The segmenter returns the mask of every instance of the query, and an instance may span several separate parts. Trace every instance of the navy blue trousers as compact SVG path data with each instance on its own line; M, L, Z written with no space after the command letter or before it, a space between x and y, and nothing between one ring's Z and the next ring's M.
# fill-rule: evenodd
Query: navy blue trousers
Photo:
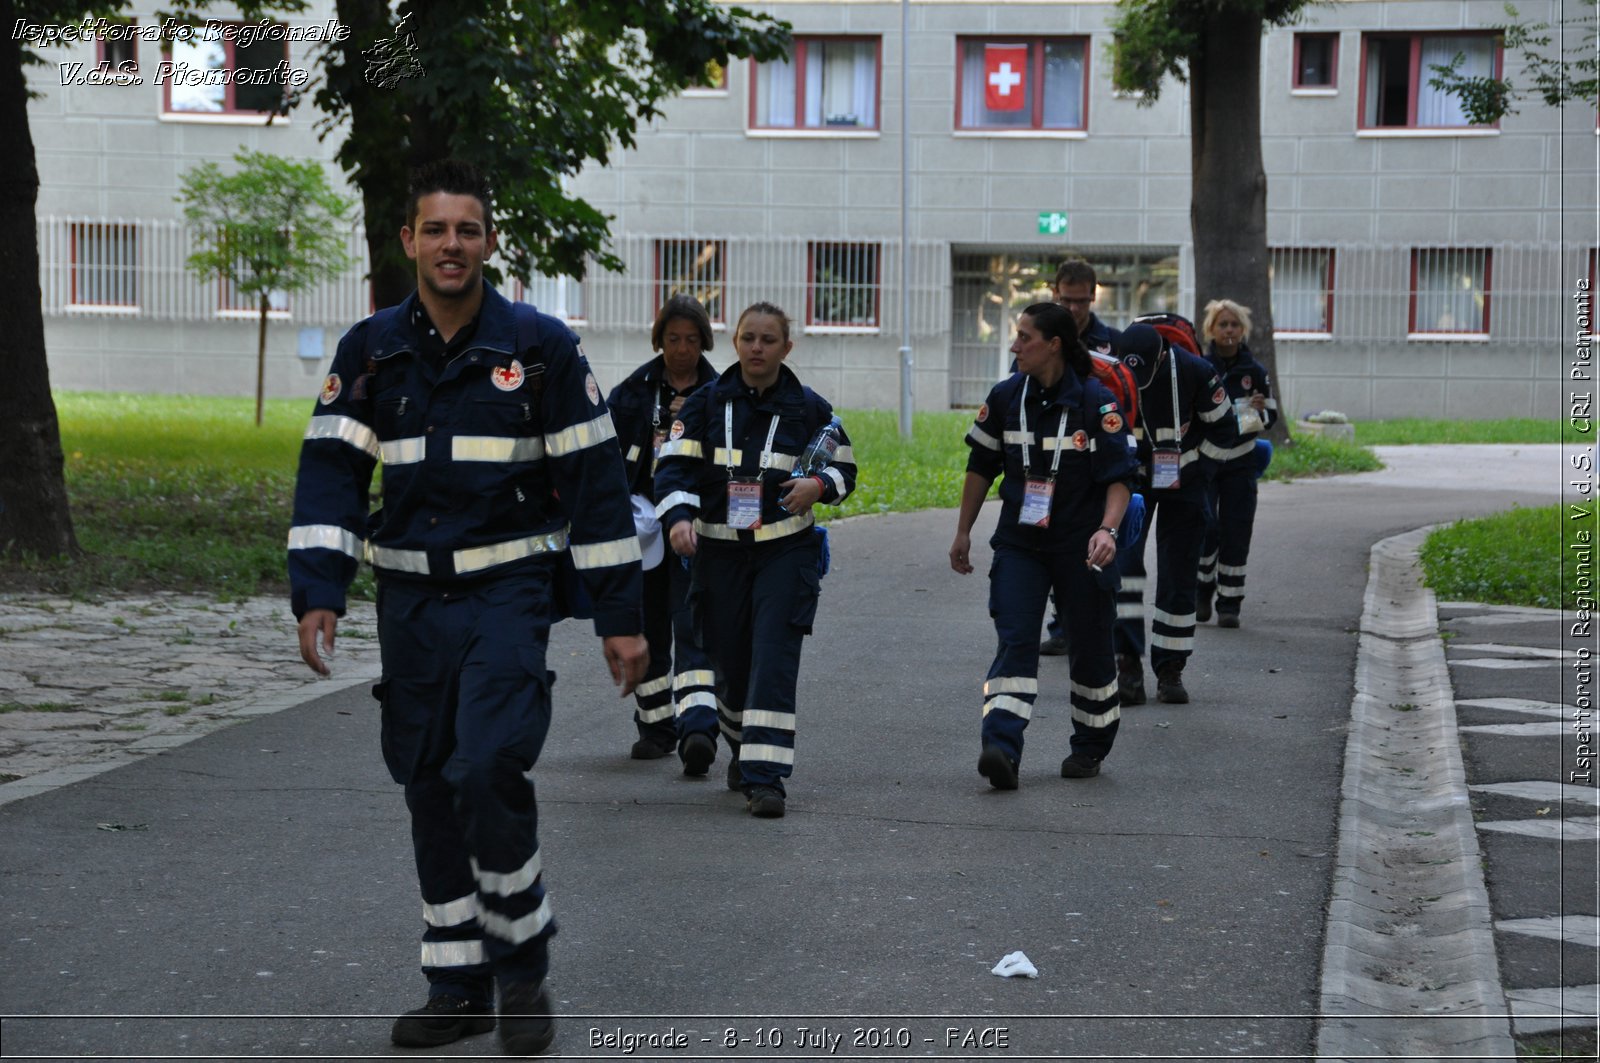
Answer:
M635 721L639 736L673 749L677 739L676 717L690 704L715 708L714 679L705 653L695 642L689 612L690 570L669 550L661 564L644 572L644 633L650 648L649 668L635 692Z
M1039 631L1050 592L1068 606L1061 616L1069 646L1073 729L1071 750L1101 760L1109 753L1119 726L1120 714L1112 636L1116 605L1113 593L1101 586L1085 563L1088 548L1086 535L1081 544L1060 552L1044 552L995 542L990 577L989 609L995 625L998 647L985 681L981 733L982 744L998 746L1020 763L1024 734L1038 696Z
M493 975L511 981L538 981L548 972L547 940L555 931L542 881L534 787L527 774L538 758L550 724L552 673L545 667L552 598L548 571L539 567L458 593L390 579L379 587L378 622L384 677L375 689L382 703L382 747L388 771L405 789L423 904L422 969L434 991L482 1003L493 1002Z
M1143 657L1145 647L1144 600L1147 578L1144 556L1151 529L1155 528L1156 552L1156 583L1155 604L1151 614L1150 661L1157 673L1170 662L1182 666L1193 652L1198 564L1207 521L1205 504L1172 491L1145 490L1146 521L1138 541L1132 549L1117 554L1122 584L1117 596L1116 652Z
M1237 469L1227 468L1217 474L1208 491L1211 515L1202 549L1198 579L1201 585L1215 584L1215 606L1218 613L1239 614L1244 596L1248 560L1258 499L1257 472L1252 466Z
M783 780L792 775L795 745L796 693L803 638L812 631L820 590L818 537L809 530L768 543L740 544L700 537L693 568L692 606L702 643L715 671L716 714L697 705L681 712L681 734L702 733L715 737L717 724L738 758L745 788L763 784L784 791Z

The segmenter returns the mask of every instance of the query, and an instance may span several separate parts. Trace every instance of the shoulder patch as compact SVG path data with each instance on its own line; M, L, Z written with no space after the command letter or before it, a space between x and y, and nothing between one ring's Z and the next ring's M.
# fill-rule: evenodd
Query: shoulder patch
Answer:
M1110 433L1116 433L1121 431L1124 425L1123 420L1119 413L1113 411L1104 415L1101 420L1101 428L1103 432Z
M1118 409L1116 402L1112 402L1099 407L1099 412L1103 414L1115 411Z
M1220 386L1212 393L1211 400L1214 405L1220 405L1225 401L1226 397L1225 390Z
M338 398L342 390L342 384L340 376L335 373L330 373L326 379L320 392L319 401L321 405L329 405Z
M977 423L982 423L986 421L989 411L987 404L983 403L979 407L977 411L976 418Z
M507 365L494 367L490 373L491 383L499 390L508 392L516 390L522 386L525 376L523 368L520 362L514 359Z
M586 392L592 405L599 406L601 402L600 390L597 382L591 371L586 375L585 386Z
M684 423L680 420L675 420L670 428L669 435L670 439L675 440L679 439L684 435L685 429Z
M1252 378L1249 374L1242 376L1241 383L1242 387L1249 390L1252 386Z

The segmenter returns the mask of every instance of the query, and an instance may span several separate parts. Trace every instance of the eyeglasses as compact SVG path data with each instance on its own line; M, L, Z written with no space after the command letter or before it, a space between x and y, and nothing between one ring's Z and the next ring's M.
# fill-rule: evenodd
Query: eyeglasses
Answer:
M1063 306L1088 306L1093 302L1093 298L1061 298L1056 301Z

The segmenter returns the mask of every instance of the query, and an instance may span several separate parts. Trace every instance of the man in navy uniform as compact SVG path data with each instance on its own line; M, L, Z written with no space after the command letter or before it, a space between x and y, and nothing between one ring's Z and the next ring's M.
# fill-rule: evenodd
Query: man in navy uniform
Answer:
M477 171L447 160L423 168L414 176L401 241L417 269L418 289L410 298L359 323L342 338L303 443L289 546L289 570L302 659L323 676L350 581L364 555L377 571L383 678L373 691L382 704L382 749L391 776L405 788L423 903L422 969L430 985L428 1004L396 1019L391 1040L403 1046L436 1046L495 1028L494 992L498 982L500 1038L509 1055L541 1053L554 1038L544 981L553 924L542 881L534 790L526 774L537 760L550 723L552 674L545 664L564 552L582 578L613 681L630 693L649 657L641 631L640 556L622 463L608 411L574 337L560 321L507 301L483 280L483 265L496 248L490 188ZM368 515L370 476L381 457L383 507Z

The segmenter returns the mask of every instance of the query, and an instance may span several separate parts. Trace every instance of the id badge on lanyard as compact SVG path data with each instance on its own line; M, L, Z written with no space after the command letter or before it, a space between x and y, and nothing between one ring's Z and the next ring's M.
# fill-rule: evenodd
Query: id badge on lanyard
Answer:
M1025 481L1024 495L1018 521L1020 525L1045 528L1049 526L1055 479L1060 464L1068 417L1067 411L1062 408L1058 422L1054 453L1048 478L1033 476L1029 470L1030 460L1029 433L1026 403L1030 379L1025 379L1019 406L1019 422L1023 439L1022 458Z
M1152 488L1158 490L1177 489L1180 484L1181 451L1173 449L1155 449L1152 455Z
M762 480L735 479L728 482L727 522L730 528L740 530L755 530L761 528Z

